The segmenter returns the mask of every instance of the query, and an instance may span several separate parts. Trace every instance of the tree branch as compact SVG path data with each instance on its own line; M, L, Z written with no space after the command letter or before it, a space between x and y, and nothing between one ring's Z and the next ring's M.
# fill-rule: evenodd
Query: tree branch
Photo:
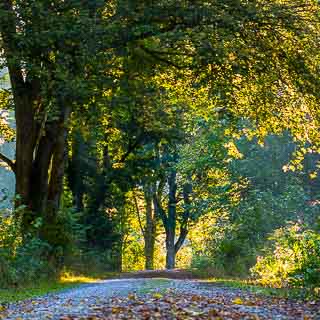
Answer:
M156 214L160 217L163 223L165 229L167 230L168 226L168 218L162 206L158 195L156 193L153 195L153 199L155 214Z
M183 52L177 52L158 50L147 48L145 46L141 45L140 44L140 48L143 50L148 50L148 52L153 53L159 55L176 56L183 56L194 57L197 55L195 54Z
M14 173L15 171L15 163L10 159L1 153L0 154L0 160L1 160L7 164L11 169Z
M190 216L190 208L191 202L190 197L192 190L192 186L190 183L186 183L183 187L184 210L183 212L182 219L180 226L180 234L178 239L175 245L175 250L177 253L183 244L188 234L188 224Z
M177 253L183 244L185 240L188 233L188 229L185 225L184 227L181 227L181 228L178 240L177 241L175 244L175 252Z
M122 155L121 159L117 162L122 163L124 163L128 157L138 146L140 142L140 137L138 137L135 142L132 143L130 140L129 143L128 148L124 155Z
M176 64L170 60L168 60L162 57L161 54L147 48L143 46L140 46L142 50L143 50L148 54L154 58L170 66L172 66L180 70L188 68L188 66L181 66L177 64Z
M133 196L136 210L139 224L140 228L144 238L145 238L145 228L143 226L140 215L140 212L136 196L135 190L133 188Z

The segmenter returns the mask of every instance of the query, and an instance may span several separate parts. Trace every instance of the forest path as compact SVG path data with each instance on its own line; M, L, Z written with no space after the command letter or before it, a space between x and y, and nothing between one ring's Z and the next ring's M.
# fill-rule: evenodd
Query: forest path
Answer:
M310 303L306 304L280 299L258 296L243 290L218 286L211 283L193 280L159 279L161 278L147 279L122 279L106 280L84 285L58 293L32 299L9 305L6 309L0 312L0 319L15 320L25 320L29 319L44 320L72 320L123 319L215 319L229 319L320 319L320 303Z

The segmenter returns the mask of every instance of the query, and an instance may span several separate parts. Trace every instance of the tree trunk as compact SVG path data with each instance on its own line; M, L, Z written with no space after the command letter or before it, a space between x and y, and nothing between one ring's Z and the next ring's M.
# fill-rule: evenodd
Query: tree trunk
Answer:
M77 212L83 212L84 208L83 199L85 191L84 178L87 174L87 165L84 159L88 157L88 152L87 147L80 129L79 128L75 128L72 133L71 154L72 154L69 160L67 171L68 183L73 196L73 204Z
M176 172L173 168L169 175L168 181L169 189L168 214L167 220L166 235L166 268L171 269L175 268L175 258L176 254L175 247L176 223L176 206L177 202L176 197L177 186L176 181Z
M168 214L167 215L161 204L162 193L164 188L164 179L160 179L158 187L153 195L154 208L158 215L162 220L166 234L166 269L175 269L176 255L182 246L188 234L188 226L191 213L190 211L192 187L191 183L184 184L183 189L183 196L184 206L182 215L179 220L179 236L176 242L176 232L177 214L176 210L177 200L176 170L172 170L168 178L169 193L168 210Z
M175 245L175 234L174 230L170 229L169 232L166 233L166 269L174 269L175 267L176 254Z
M56 227L56 219L60 204L60 200L63 189L64 166L66 161L66 152L67 130L66 123L68 120L70 112L70 108L66 107L61 112L60 119L45 126L44 131L37 146L35 146L33 152L35 156L32 162L32 170L29 176L29 194L23 198L24 203L28 203L28 207L23 216L23 230L25 234L39 230L39 236L44 240L50 243L56 243L55 235L47 231ZM42 227L38 230L33 230L33 223L37 217L42 217ZM19 162L19 157L17 157L17 165ZM19 191L17 187L17 195Z
M189 229L188 226L191 213L190 211L191 201L190 197L192 192L192 187L191 183L185 183L183 187L183 195L184 207L181 220L180 223L179 237L175 244L175 250L176 254L179 251L183 244L188 234Z
M66 149L68 131L67 124L71 110L70 105L64 109L61 121L58 126L56 142L53 151L51 163L51 170L50 177L48 182L49 186L48 195L48 214L55 216L60 206L60 202L63 189L63 181L65 170L65 165L67 158L67 147Z
M22 217L22 229L27 231L35 217L33 210L32 197L34 197L32 190L32 184L36 184L41 177L38 177L35 173L34 168L34 149L36 141L36 129L33 120L33 113L31 99L20 87L16 94L15 99L16 134L16 160L15 165L16 187L16 201L15 206L17 207L24 206L24 213ZM43 158L45 155L43 151ZM43 174L39 172L40 176Z
M145 270L154 270L154 254L155 244L156 222L156 216L153 210L152 205L152 190L150 185L146 184L144 187L144 191L146 207L146 224L144 230L144 234L145 246L144 250L145 256Z
M41 99L41 91L40 78L26 68L22 68L21 63L17 57L21 50L16 38L17 26L17 19L12 1L6 0L0 2L0 10L6 13L0 19L0 29L3 46L10 77L15 108L16 128L16 160L13 167L16 178L16 208L23 206L21 223L23 235L26 236L35 232L34 223L38 217L44 218L42 224L49 224L46 218L49 201L52 208L51 215L55 215L58 207L62 188L63 166L66 135L65 123L69 116L69 111L65 106L66 100L60 104L60 118L54 121L47 122L46 107Z

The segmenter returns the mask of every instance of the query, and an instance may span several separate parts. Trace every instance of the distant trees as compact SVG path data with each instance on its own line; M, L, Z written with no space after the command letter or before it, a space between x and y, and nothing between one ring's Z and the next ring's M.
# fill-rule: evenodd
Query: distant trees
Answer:
M190 222L192 218L191 213L191 206L192 186L191 182L183 182L176 167L179 155L178 155L176 150L170 150L170 147L164 146L162 152L157 155L159 156L160 170L159 179L156 186L154 196L154 207L157 214L160 217L164 227L166 237L165 241L166 247L166 268L171 269L175 268L175 263L176 255L183 244L188 234Z
M275 229L284 227L288 222L297 223L307 228L318 230L318 217L319 205L310 200L320 197L318 192L314 193L314 189L309 187L319 183L320 178L315 176L311 178L309 174L311 168L310 163L306 162L301 170L289 171L284 170L294 158L294 150L299 150L299 146L287 132L282 135L268 135L260 145L257 139L249 140L243 136L235 140L233 145L226 145L226 151L229 155L222 168L217 162L203 161L210 154L204 153L195 164L203 174L202 178L198 181L198 190L205 190L198 205L200 209L204 203L207 207L204 215L208 220L213 217L214 222L207 226L210 231L206 236L206 248L194 256L194 263L223 274L240 275L247 275L250 269L256 262L257 255L261 253L269 236ZM315 161L312 169L316 170ZM201 163L207 165L201 167Z

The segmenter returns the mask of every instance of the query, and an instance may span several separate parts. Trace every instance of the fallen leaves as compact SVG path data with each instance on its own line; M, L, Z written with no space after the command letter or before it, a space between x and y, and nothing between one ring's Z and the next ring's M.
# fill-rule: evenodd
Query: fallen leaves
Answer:
M243 300L241 298L237 297L237 298L233 300L234 305L235 304L242 305L243 304Z
M134 294L129 294L128 297L129 300L136 300L136 295Z
M0 319L13 320L22 320L39 319L48 320L52 319L61 320L118 320L122 319L133 320L199 320L203 319L216 320L240 320L290 319L313 320L320 319L320 301L310 301L303 303L295 301L253 294L248 291L237 289L205 285L195 282L172 282L171 287L153 289L145 292L149 294L139 292L135 284L130 294L128 289L124 295L119 294L119 282L114 283L113 296L101 294L97 295L97 288L101 289L100 285L96 287L92 291L88 290L87 294L82 293L87 289L83 287L79 298L73 295L50 297L23 301L16 307L8 305L0 309Z
M157 292L142 296L134 294L130 294L126 297L115 297L94 308L96 313L94 316L80 317L63 317L59 320L90 320L95 319L116 320L124 319L131 320L135 319L150 320L189 320L193 319L232 320L237 320L241 319L254 320L271 319L275 317L282 319L306 319L304 320L318 319L316 314L308 311L299 309L299 305L294 305L287 301L268 298L263 298L244 294L244 296L234 296L227 292L226 295L217 296L213 297L183 292L169 291L165 293Z
M154 293L153 296L153 298L158 299L162 298L164 296L162 294L158 293Z

